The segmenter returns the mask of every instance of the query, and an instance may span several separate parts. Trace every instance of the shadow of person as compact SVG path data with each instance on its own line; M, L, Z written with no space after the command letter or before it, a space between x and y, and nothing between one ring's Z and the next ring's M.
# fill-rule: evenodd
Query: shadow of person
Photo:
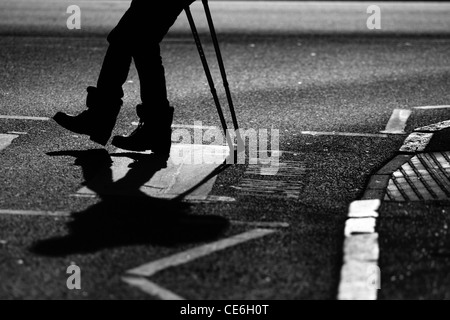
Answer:
M75 164L82 167L86 187L100 195L101 201L84 211L72 214L72 220L67 223L69 234L65 236L38 241L29 250L34 253L46 256L64 256L72 254L78 254L91 253L108 248L147 244L166 246L174 246L185 243L210 241L219 237L228 228L228 220L217 216L195 215L191 213L191 205L179 200L172 200L153 198L143 193L140 189L157 172L166 167L167 162L151 154L130 153L126 154L116 154L117 157L127 157L133 160L125 176L116 182L113 181L112 160L111 155L105 150L67 151L49 153L50 156L72 156L76 158ZM119 195L126 188L126 195Z

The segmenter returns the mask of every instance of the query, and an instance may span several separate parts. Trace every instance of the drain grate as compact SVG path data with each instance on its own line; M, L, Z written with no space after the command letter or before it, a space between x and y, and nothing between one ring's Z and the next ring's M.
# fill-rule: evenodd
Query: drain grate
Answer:
M413 201L425 201L450 200L450 152L437 152L435 153L428 153L420 154L412 158L393 174L389 182L385 198L386 201L394 201L398 202Z

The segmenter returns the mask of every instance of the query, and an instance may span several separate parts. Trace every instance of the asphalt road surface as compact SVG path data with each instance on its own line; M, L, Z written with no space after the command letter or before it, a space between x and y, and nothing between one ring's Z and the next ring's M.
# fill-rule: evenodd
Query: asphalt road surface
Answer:
M368 30L368 3L238 2L212 1L211 5L240 125L244 129L267 130L272 138L279 132L280 168L276 175L269 175L271 166L245 163L227 166L216 175L207 198L180 203L138 192L149 172L137 166L126 185L118 185L115 174L132 169L122 166L111 174L111 165L137 158L107 147L109 154L86 138L63 130L51 121L37 117L50 118L58 111L74 113L83 110L86 87L95 84L107 46L105 37L130 4L124 1L101 2L81 0L81 30L67 30L67 6L77 2L4 0L0 4L0 115L13 118L0 117L0 251L0 299L155 299L181 297L187 299L259 299L263 300L337 299L343 260L344 227L350 203L362 196L371 175L395 156L406 135L381 135L395 109L412 109L418 106L448 105L450 100L450 5L445 3L381 3L381 30ZM182 15L162 45L170 100L176 109L174 124L192 137L195 126L219 127L220 123L186 19ZM449 298L448 257L407 275L401 271L408 256L399 247L392 251L388 239L412 236L393 216L415 209L388 203L383 210L387 219L380 224L382 286L378 298ZM139 81L134 67L125 86L125 103L114 134L129 134L137 120L134 107L139 103ZM448 119L448 109L414 110L404 131ZM195 3L193 9L210 62L214 57L200 3ZM66 269L74 263L81 269L81 290L68 290ZM142 288L123 281L128 271L151 262L147 276L137 277ZM117 194L94 196L79 191L84 187L96 190L92 182L99 178ZM448 203L425 207L419 214L449 211ZM216 64L212 63L220 98L226 101ZM186 183L192 182L195 175L187 174ZM335 134L312 135L305 131Z

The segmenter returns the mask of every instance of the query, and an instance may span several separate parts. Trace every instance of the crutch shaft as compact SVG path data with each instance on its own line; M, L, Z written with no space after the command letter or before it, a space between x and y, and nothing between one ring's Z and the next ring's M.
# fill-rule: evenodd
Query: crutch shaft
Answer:
M223 84L225 89L228 102L235 130L239 129L238 123L230 90L224 63L219 44L217 35L213 21L211 11L209 7L208 0L202 0L211 35L216 54L221 75L223 80Z
M185 10L192 32L205 72L211 91L220 119L227 141L230 147L230 149L234 149L234 145L232 140L228 132L228 129L223 111L217 93L214 82L203 48L192 14L189 7L186 7Z

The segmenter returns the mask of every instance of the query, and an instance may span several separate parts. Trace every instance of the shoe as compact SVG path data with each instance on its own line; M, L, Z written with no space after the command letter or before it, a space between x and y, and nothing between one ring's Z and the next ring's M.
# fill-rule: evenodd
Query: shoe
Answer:
M171 147L172 124L174 112L174 108L170 107L160 110L154 111L143 105L138 105L137 108L138 117L141 119L137 129L127 137L121 136L115 136L111 144L118 148L130 151L141 152L150 150L154 153L163 156L169 156Z
M66 129L75 133L87 135L89 136L91 140L101 145L105 146L109 140L116 123L117 118L123 103L121 99L106 99L101 96L98 89L94 87L90 87L87 89L88 95L86 104L88 109L76 116L69 115L59 111L53 118L59 125Z

